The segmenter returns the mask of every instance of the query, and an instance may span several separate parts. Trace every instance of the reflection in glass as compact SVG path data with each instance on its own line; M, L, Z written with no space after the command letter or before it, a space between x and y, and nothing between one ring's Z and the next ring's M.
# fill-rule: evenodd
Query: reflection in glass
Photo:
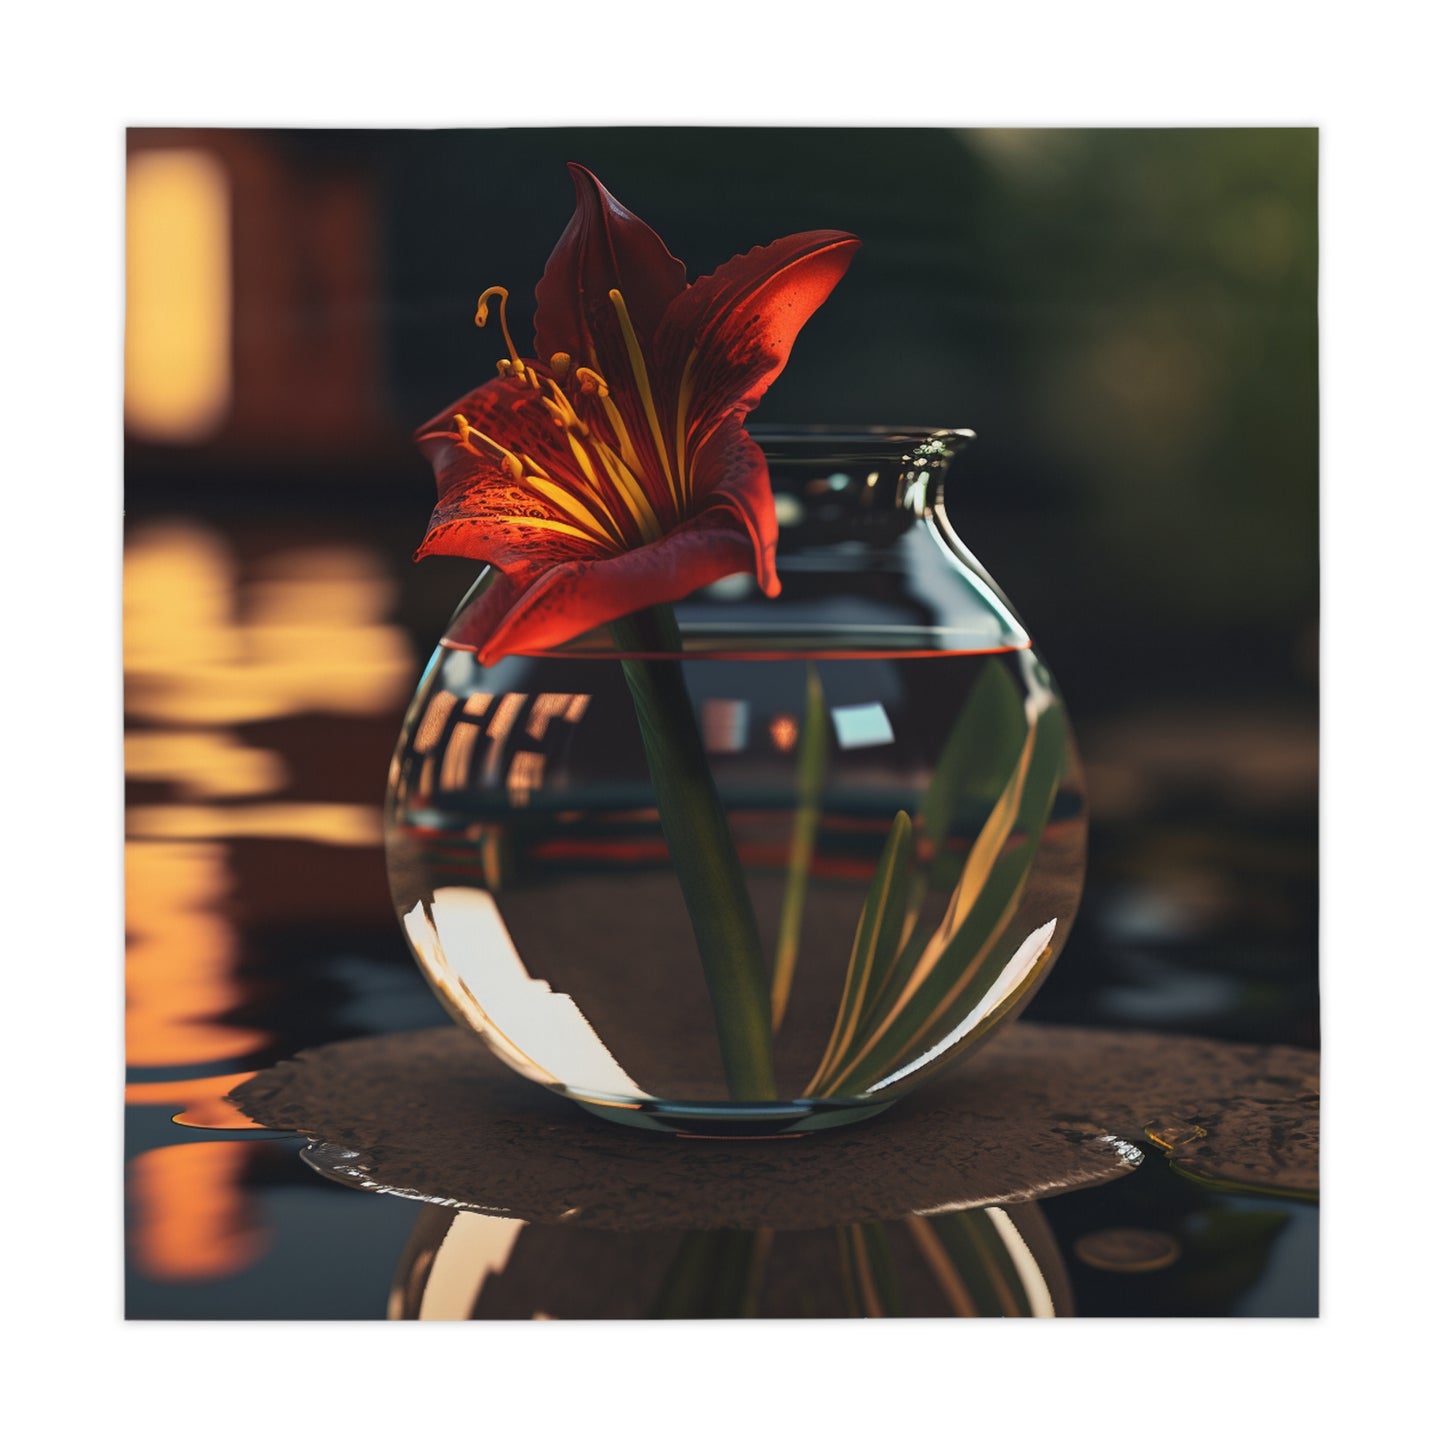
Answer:
M1065 1265L1037 1205L983 1208L942 1215L801 1231L719 1229L638 1233L531 1224L432 1204L424 1206L395 1274L387 1312L391 1319L655 1319L965 1317L1054 1317L1073 1313Z

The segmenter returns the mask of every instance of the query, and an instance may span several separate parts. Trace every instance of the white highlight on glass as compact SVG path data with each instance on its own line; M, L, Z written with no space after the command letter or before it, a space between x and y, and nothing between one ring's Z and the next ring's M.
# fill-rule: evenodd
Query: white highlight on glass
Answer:
M448 1229L434 1258L419 1305L418 1318L424 1320L469 1320L488 1278L504 1271L524 1223L520 1220L459 1211Z
M984 1211L992 1221L1021 1280L1032 1318L1055 1318L1056 1313L1045 1276L1012 1219L1000 1208L989 1206Z
M1030 934L1023 942L980 1001L956 1028L921 1056L867 1089L866 1093L871 1094L894 1084L946 1052L970 1033L993 1012L1006 1004L1038 962L1056 930L1058 921L1056 917Z
M840 747L844 750L892 744L895 735L883 704L874 702L865 704L833 707L831 711L836 736Z
M743 572L725 575L704 588L705 595L724 601L735 601L748 597L754 592L756 585L755 580L751 574Z
M650 1098L618 1064L569 994L554 992L546 980L534 979L527 971L491 896L482 890L463 887L437 888L429 912L419 901L403 919L407 935L423 966L436 977L449 1003L515 1070L544 1085L567 1079L572 1093Z

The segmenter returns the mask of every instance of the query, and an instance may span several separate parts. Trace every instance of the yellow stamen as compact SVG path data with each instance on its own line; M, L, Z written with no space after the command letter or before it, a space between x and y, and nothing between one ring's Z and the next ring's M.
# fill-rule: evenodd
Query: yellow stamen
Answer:
M558 428L570 433L575 429L567 409L546 397L539 397L540 402L547 410L551 416L554 423Z
M576 436L569 431L566 436L575 459L590 484L592 499L596 501L609 528L618 542L625 544L622 528L613 514L605 499L601 482L586 450ZM636 518L635 510L624 492L623 499Z
M462 413L453 417L462 444L475 455L481 455L471 443L471 437L478 437L501 455L514 480L521 481L523 474L522 463L512 452L470 424Z
M572 494L545 476L536 474L525 476L525 483L545 499L593 535L597 541L610 546L620 540L610 526L587 506L583 499Z
M624 420L615 404L607 393L599 393L598 398L618 441L622 460L634 475L643 473L643 466Z
M602 375L592 368L584 366L577 369L576 378L584 395L595 395L604 400L609 396L609 389Z
M470 441L468 424L462 415L458 414L453 419L460 445L466 450L479 457L483 454Z
M619 290L613 288L608 294L621 325L632 371L674 504L681 516L682 510L681 497L670 466L642 352L623 297Z
M546 518L538 518L516 515L507 515L498 517L499 522L555 532L595 545L597 539L581 529L566 523Z
M474 323L479 327L485 327L489 314L488 301L494 296L499 298L499 320L508 352L510 367L518 377L523 376L525 371L524 365L512 339L507 321L506 310L509 294L506 288L499 286L494 286L487 289L479 298Z
M602 463L610 479L623 498L647 541L654 541L662 536L662 530L654 510L636 477L610 448L595 440L593 446L596 456Z
M547 382L553 396L550 400L545 397L541 399L550 412L569 430L576 430L584 437L590 435L590 429L578 414L571 401L556 383L549 378Z
M559 351L553 354L550 359L550 369L559 377L565 377L570 368L572 359L568 353Z

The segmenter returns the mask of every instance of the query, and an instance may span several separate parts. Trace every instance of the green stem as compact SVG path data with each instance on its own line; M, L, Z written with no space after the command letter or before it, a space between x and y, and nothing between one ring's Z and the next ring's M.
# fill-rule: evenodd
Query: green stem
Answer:
M623 656L622 667L635 706L666 843L690 917L711 998L724 1069L732 1099L775 1099L768 980L756 918L725 812L711 772L679 660L681 644L671 607L661 606L612 623L613 638L623 654L672 654L664 657Z

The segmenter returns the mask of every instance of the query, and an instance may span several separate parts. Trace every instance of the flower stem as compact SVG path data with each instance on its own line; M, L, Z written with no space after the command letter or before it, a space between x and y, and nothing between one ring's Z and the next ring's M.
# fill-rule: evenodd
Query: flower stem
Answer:
M734 1100L775 1098L767 972L763 959L758 926L730 828L708 762L679 659L681 643L672 609L665 604L612 623L613 638L623 654L672 654L668 656L623 656L622 667L635 706L668 850L686 903L708 986L729 1093Z

